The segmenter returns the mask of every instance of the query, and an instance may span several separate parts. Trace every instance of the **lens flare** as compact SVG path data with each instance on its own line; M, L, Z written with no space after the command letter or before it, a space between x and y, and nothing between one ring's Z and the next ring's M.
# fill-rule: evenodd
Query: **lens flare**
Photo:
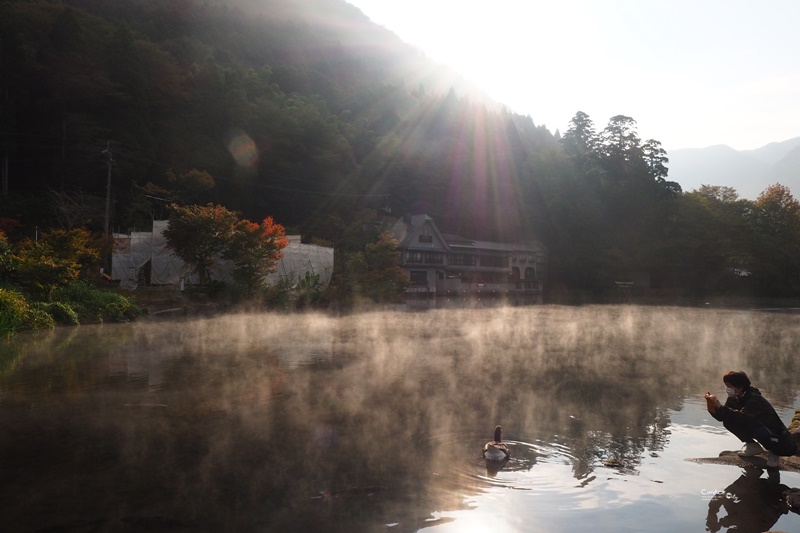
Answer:
M227 146L229 151L238 165L245 168L252 168L258 161L259 157L257 148L255 143L251 137L241 130L234 130L229 134Z

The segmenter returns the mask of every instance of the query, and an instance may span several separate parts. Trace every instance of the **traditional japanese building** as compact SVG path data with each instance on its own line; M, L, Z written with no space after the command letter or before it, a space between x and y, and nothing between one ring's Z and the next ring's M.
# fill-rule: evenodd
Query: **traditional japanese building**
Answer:
M541 303L543 290L547 272L547 251L539 241L524 243L507 243L476 240L440 232L433 219L426 215L409 215L398 220L392 230L399 243L401 254L401 266L412 282L406 293L407 301L445 299L504 299L513 304Z

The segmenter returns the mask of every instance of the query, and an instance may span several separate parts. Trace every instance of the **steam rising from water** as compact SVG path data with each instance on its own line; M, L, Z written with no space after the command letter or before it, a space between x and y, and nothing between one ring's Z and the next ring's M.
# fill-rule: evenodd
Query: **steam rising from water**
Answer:
M109 527L136 516L174 517L179 525L225 530L338 530L357 530L383 523L400 523L404 531L422 527L419 518L436 509L461 509L466 486L478 492L486 482L476 465L480 447L498 423L519 454L509 469L531 469L551 454L569 465L577 481L586 483L607 458L624 459L623 472L634 473L646 453L661 450L669 438L669 410L681 410L685 397L722 389L721 374L730 369L743 369L774 404L790 406L799 390L797 316L756 312L626 306L577 308L547 307L441 310L415 314L373 312L346 316L249 314L185 321L64 329L47 335L19 337L0 351L0 419L7 430L0 438L0 453L10 480L0 492L0 500L14 497L20 504L7 521L29 525L32 509L49 500L53 512L37 518L39 528L91 517ZM355 500L358 506L335 504Z

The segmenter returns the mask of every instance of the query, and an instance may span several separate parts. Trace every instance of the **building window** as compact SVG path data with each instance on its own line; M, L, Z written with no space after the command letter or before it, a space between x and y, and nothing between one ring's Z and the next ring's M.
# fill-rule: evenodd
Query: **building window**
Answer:
M440 253L429 252L425 252L423 255L423 259L424 263L429 264L444 264L444 255Z
M503 256L480 256L480 266L487 267L502 268L507 267L508 263L507 258Z
M419 242L422 243L432 243L433 239L432 235L419 235Z
M476 266L476 257L472 255L466 254L454 254L450 256L450 264L456 266Z
M409 263L432 264L444 264L444 255L440 253L434 252L410 251L407 253L407 257L406 261Z
M413 285L418 285L427 286L427 271L413 271L413 269L410 273L410 280Z

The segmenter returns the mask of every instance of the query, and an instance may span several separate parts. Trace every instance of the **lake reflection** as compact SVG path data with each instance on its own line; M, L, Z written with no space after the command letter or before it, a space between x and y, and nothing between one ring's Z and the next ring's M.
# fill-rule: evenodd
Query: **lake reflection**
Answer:
M624 306L567 308L549 306L505 309L439 310L422 313L377 312L340 317L320 315L240 315L208 319L60 329L49 334L22 336L0 346L0 503L0 530L19 531L557 531L729 531L800 530L800 517L780 507L778 487L800 487L800 474L782 472L778 480L761 472L685 461L740 447L704 410L703 391L722 393L721 374L730 369L744 369L788 423L800 389L798 315L738 311ZM498 472L488 471L479 453L499 423L513 456ZM736 492L738 501L713 499L717 491Z

